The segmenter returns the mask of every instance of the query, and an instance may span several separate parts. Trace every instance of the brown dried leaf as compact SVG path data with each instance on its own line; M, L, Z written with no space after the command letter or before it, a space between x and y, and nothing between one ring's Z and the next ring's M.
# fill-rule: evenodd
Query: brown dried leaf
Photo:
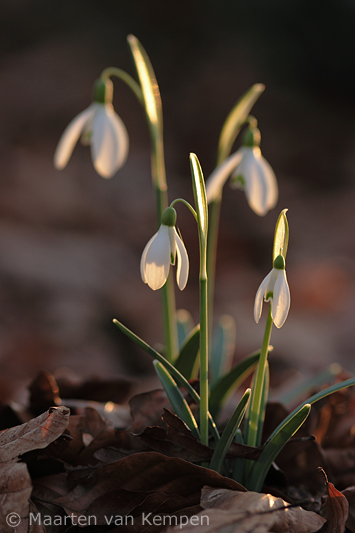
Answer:
M45 448L62 434L68 424L70 410L64 407L58 408L52 408L38 417L26 423L1 432L0 437L0 497L1 501L0 522L1 532L9 531L6 521L7 514L13 512L18 513L22 519L28 514L29 506L29 499L32 489L32 483L25 463L17 463L17 457L33 450ZM22 523L21 528L25 527Z
M348 502L349 506L349 511L348 518L346 523L346 527L352 532L355 533L355 486L351 486L344 490L342 493L346 498Z
M253 492L241 492L218 488L204 487L202 491L201 506L205 509L195 517L195 523L190 522L185 528L179 526L167 530L167 533L181 531L188 533L198 532L209 533L248 533L252 532L265 533L269 532L276 533L312 533L318 531L326 520L312 511L306 511L299 507L293 507L280 498L276 498L268 494L261 494Z
M141 433L147 426L160 426L164 425L161 419L164 409L171 409L171 405L166 395L165 391L161 389L157 389L149 392L139 394L134 396L128 401L131 409L132 422L129 430L134 434Z
M340 492L336 489L332 483L326 481L327 489L327 497L322 507L322 515L328 521L322 530L328 533L343 533L345 528L349 512L349 506L347 498Z
M162 418L167 426L168 430L157 426L146 428L139 436L151 449L172 457L178 457L193 462L198 462L210 459L212 457L214 450L202 444L195 438L190 430L180 418L165 408ZM230 448L228 457L244 457L250 459L257 459L261 452L259 449L237 443L233 443Z
M62 506L68 514L88 515L91 510L101 508L104 515L109 516L124 514L128 509L130 514L139 517L143 510L151 512L154 499L154 508L159 508L160 513L171 514L181 510L181 505L185 509L199 504L201 488L206 484L217 487L224 487L236 490L246 491L246 489L231 479L223 477L211 470L194 465L186 461L175 458L169 458L155 452L146 452L131 455L114 463L93 469L84 469L79 472L73 472L75 479L75 486L68 495L55 499L52 503ZM73 484L70 473L68 483Z

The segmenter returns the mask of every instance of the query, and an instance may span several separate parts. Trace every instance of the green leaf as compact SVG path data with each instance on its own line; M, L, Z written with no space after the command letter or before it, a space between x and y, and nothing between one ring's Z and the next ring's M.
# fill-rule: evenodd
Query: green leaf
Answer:
M276 223L274 239L273 252L273 263L277 256L282 255L285 261L287 252L289 237L289 227L286 215L288 209L284 209L280 214Z
M223 375L230 371L234 354L236 337L236 328L234 319L228 315L223 315L219 320L212 349L210 366L212 378L210 382L211 386Z
M159 361L156 360L152 362L159 378L176 415L180 417L190 429L195 437L200 441L200 435L198 429L197 423L188 404L182 395L175 381L167 370Z
M174 365L181 373L184 377L188 380L192 379L194 369L196 365L197 358L199 350L200 338L200 327L198 324L190 333L186 339L185 342L181 348L180 353Z
M273 436L269 439L260 456L253 466L246 482L246 485L249 490L260 492L266 476L272 463L285 445L302 425L308 416L312 406L309 403L304 405L289 418L286 423L283 422L273 434Z
M250 397L251 389L247 389L227 424L215 449L211 460L209 468L218 472L221 473L222 464L242 420L244 416Z
M186 379L176 368L159 353L129 329L116 319L113 319L113 323L129 338L165 367L181 386L183 386L198 405L200 405L200 397L198 394ZM214 437L217 442L220 438L218 430L214 421L210 413L208 413L209 423Z
M187 310L183 309L179 309L176 314L177 324L178 338L179 348L181 348L190 332L194 327L194 323L193 319L191 315Z
M198 158L195 154L191 153L190 156L190 161L192 176L193 188L197 218L199 229L200 242L202 246L206 247L208 226L208 211L204 178Z
M149 58L145 50L137 38L130 34L127 39L133 56L143 94L145 110L150 124L156 136L160 136L162 132L162 103L159 88L154 71Z
M213 416L217 416L220 410L226 402L230 393L243 383L244 380L250 375L258 361L260 356L260 349L232 368L230 372L219 379L211 388L210 401L209 405L210 407L210 412L215 414ZM273 348L270 344L269 349L269 353Z
M238 101L229 114L222 128L219 140L218 151L218 164L228 157L231 151L234 142L242 126L245 122L254 104L265 89L264 84L254 84Z

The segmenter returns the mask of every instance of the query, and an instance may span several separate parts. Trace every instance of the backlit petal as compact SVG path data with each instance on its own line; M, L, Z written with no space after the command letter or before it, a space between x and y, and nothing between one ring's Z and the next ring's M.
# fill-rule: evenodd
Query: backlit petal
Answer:
M268 290L272 274L272 270L264 279L261 283L257 291L254 304L254 318L256 323L258 323L260 319L261 316L264 297L266 294Z
M267 193L266 194L265 206L267 211L272 209L276 206L278 199L278 187L276 177L274 172L272 168L265 158L261 156L261 163L263 170Z
M176 232L175 227L168 227L169 238L170 242L170 247L171 259L170 261L172 265L175 265L176 253L176 243L175 236Z
M290 293L285 270L279 270L278 273L274 288L273 295L271 311L274 324L279 328L283 325L287 317L289 311L290 305Z
M96 170L102 177L109 178L113 176L126 159L128 151L128 136L125 127L113 110L112 105L96 104L98 107L92 122L92 129L91 148L93 163Z
M140 269L141 267L141 276L144 283L147 283L152 290L156 290L162 287L165 283L169 274L170 262L170 242L169 238L168 227L164 225L161 225L157 233L150 239L145 248L142 255Z
M180 290L184 289L187 283L189 271L189 261L186 249L182 240L179 236L175 228L174 227L176 247L177 257L177 283Z
M263 169L261 162L260 148L252 148L248 155L248 158L245 163L245 170L243 176L245 180L245 193L249 204L256 214L263 217L267 212L266 204L267 194L267 187Z
M221 193L224 184L227 179L231 174L242 158L242 153L240 149L237 152L233 154L217 167L214 171L209 177L206 182L206 188L207 202L209 203L213 201L219 197Z
M63 133L56 149L54 157L54 164L57 169L61 170L66 166L70 158L74 148L87 122L93 117L95 110L94 105L91 105L72 120Z

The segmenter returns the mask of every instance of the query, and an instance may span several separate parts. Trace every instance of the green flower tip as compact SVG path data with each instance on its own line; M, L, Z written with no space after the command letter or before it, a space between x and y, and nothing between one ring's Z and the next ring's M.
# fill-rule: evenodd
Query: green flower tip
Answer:
M255 127L249 126L244 133L242 142L243 146L250 147L250 148L259 147L260 145L261 138L260 131L259 129Z
M100 78L94 84L93 98L94 102L104 104L108 104L112 103L113 91L113 82L109 79L105 80L105 81Z
M278 255L275 259L274 262L273 267L278 270L285 270L285 261L283 256L282 255Z
M173 227L176 225L177 215L175 209L172 207L168 207L163 214L162 219L162 224L169 227Z

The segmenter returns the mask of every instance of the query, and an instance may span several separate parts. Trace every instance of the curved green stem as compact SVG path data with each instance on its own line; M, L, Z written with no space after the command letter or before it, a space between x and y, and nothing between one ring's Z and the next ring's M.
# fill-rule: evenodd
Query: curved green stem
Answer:
M197 214L193 207L192 207L190 203L185 200L181 198L177 198L179 199L175 199L172 203L171 201L170 207L174 207L175 204L179 202L184 204L190 210L194 217L197 223L198 221L198 219Z
M263 395L263 391L265 384L265 376L267 361L268 350L273 322L271 312L271 305L269 305L269 309L262 346L259 362L257 368L252 391L252 396L249 417L248 433L247 444L251 446L256 446L258 435L261 431L260 422L263 418L263 414L261 411Z
M144 104L143 95L141 88L139 85L128 73L121 69L114 67L108 67L102 71L100 77L104 82L112 76L114 76L122 80L134 93L139 101L142 105Z

